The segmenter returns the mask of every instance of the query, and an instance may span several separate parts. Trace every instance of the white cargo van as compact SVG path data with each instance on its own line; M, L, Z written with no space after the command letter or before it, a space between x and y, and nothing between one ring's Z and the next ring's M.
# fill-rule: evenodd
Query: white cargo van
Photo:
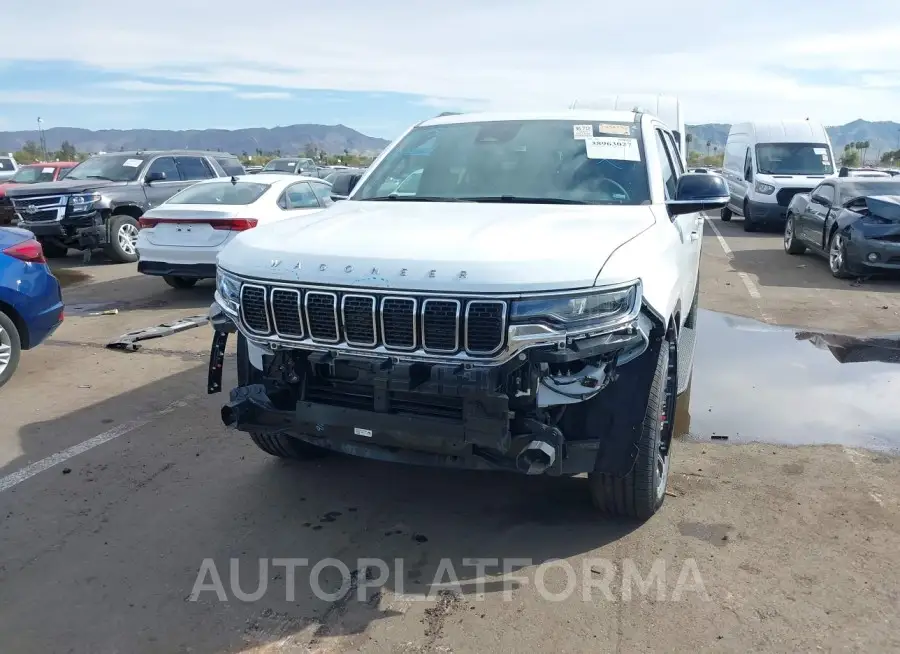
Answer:
M744 215L744 231L752 232L762 225L771 224L784 225L787 207L795 194L810 191L826 177L834 175L834 157L827 131L822 124L806 120L801 121L751 122L736 124L731 127L725 149L723 174L728 183L731 201L729 206L722 211L722 220L729 221L733 214Z
M648 94L629 94L627 95L611 95L585 100L576 100L571 104L570 109L585 109L627 111L639 111L643 113L648 113L662 120L673 133L679 148L684 168L687 167L686 131L683 112L679 99L671 96Z

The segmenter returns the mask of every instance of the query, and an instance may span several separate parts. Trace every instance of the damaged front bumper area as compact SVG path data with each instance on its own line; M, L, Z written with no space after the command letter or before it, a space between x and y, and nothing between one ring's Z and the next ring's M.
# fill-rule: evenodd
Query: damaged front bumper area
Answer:
M224 424L244 432L285 433L325 449L381 460L446 467L518 471L525 474L569 475L597 471L626 473L631 464L646 405L640 394L649 384L656 358L641 356L649 350L658 351L664 329L658 317L639 306L629 318L603 330L585 331L574 337L563 332L553 341L544 337L502 361L486 365L452 359L416 360L401 354L382 356L336 348L289 347L254 337L233 314L214 303L209 319L216 331L210 358L208 393L220 392L225 344L230 333L240 332L246 341L246 354L238 353L239 383L220 412Z

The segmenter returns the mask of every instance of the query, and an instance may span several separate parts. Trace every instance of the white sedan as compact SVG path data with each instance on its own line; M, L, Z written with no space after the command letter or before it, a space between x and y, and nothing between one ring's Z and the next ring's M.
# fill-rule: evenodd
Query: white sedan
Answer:
M137 246L139 256L138 271L147 275L160 276L172 287L181 289L193 287L199 279L216 277L216 258L219 251L240 232L262 224L315 213L331 205L331 185L318 178L261 173L227 178L216 178L199 182L177 193L157 207L146 212L141 218Z

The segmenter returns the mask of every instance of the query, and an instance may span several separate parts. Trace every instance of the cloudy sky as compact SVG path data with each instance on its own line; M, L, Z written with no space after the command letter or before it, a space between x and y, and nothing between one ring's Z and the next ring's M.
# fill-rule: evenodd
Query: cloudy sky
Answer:
M445 110L565 107L574 99L614 93L650 92L679 95L687 107L689 123L814 117L835 125L859 118L900 121L900 3L896 0L860 0L853 3L757 0L751 3L655 0L627 4L577 0L455 0L451 2L391 0L331 0L315 3L281 0L256 3L234 0L128 3L110 0L42 0L38 2L9 2L3 9L4 38L0 53L0 130L33 129L39 115L46 125L98 128L231 128L305 123L346 124L372 135L391 137L411 123Z

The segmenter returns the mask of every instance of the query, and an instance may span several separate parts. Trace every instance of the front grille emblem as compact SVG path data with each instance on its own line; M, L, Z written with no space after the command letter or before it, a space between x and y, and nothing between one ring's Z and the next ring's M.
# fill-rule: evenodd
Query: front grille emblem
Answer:
M35 204L29 204L24 210L26 214L32 215L36 213L37 213L38 209Z

